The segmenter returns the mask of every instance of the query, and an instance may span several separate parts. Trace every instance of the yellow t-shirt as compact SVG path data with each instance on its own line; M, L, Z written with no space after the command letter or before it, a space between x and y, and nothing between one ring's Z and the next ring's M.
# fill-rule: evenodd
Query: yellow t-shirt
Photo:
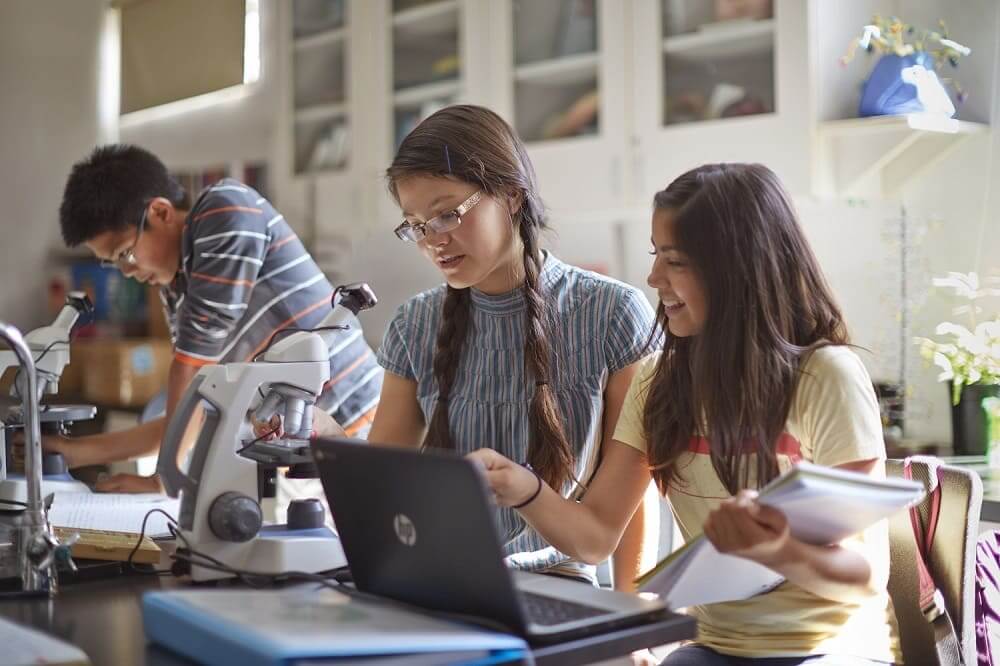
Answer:
M772 591L747 600L692 607L687 611L698 618L698 642L726 655L750 657L840 654L892 662L901 660L895 615L887 591L854 605L821 598L787 581ZM801 459L830 467L861 460L886 458L879 411L869 375L859 359L848 347L830 347L817 349L806 362L789 413L786 428L777 445L778 461L782 472ZM710 511L730 496L712 467L706 438L692 437L689 450L679 458L680 481L671 484L666 495L685 541L699 535ZM654 355L645 360L627 394L614 438L645 453L648 448L641 423L648 388L660 355ZM850 540L862 546L872 562L874 580L888 581L889 553L887 521L882 521ZM756 469L751 453L750 470ZM757 485L751 472L751 488Z

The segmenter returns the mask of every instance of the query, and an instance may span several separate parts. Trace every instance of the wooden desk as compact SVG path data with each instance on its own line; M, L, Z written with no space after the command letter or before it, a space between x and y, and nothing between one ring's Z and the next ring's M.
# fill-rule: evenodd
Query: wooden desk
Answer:
M144 591L181 588L185 585L172 577L137 576L122 577L63 586L55 600L0 600L0 616L40 629L77 645L86 652L95 666L188 666L195 663L157 646L147 645L142 626L141 596ZM535 662L541 666L575 665L626 655L635 650L694 638L696 628L694 618L668 613L663 619L657 622L534 649Z

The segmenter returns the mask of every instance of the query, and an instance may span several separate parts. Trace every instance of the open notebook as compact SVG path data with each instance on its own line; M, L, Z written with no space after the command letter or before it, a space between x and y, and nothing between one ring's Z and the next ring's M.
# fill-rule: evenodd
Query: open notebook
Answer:
M49 510L49 519L53 527L59 527L139 534L145 516L151 509L160 509L175 519L179 516L179 500L158 494L94 493L57 493ZM146 525L145 535L151 537L169 536L168 519L158 512L150 515Z
M864 530L876 522L920 501L925 493L921 483L900 479L876 479L867 475L801 462L760 490L759 502L785 512L792 535L805 542L818 545L831 544ZM636 581L639 591L657 593L672 609L748 598L767 591L781 584L784 579L771 569L744 558L719 553L704 535L700 535L659 563Z

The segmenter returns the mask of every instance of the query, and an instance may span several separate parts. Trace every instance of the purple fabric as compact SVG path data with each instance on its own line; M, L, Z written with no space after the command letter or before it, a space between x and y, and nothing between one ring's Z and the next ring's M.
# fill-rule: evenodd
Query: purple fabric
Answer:
M976 549L976 574L975 607L976 639L978 658L978 664L986 666L1000 666L1000 532L994 531L980 536Z

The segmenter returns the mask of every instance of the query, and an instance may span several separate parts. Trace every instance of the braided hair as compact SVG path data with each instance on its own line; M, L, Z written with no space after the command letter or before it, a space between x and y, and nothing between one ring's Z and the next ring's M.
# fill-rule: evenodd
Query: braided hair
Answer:
M391 194L398 200L397 184L403 179L414 176L449 177L478 186L488 196L520 202L515 211L511 209L511 221L523 246L524 282L522 287L527 307L524 363L526 376L534 380L535 388L530 407L528 461L547 484L559 491L572 477L575 458L561 419L551 384L552 352L550 341L550 316L540 282L543 261L537 235L546 228L544 209L537 192L535 173L523 144L509 125L495 113L483 107L457 104L438 111L419 124L404 140L386 174ZM448 286L436 341L433 370L439 393L423 446L454 450L449 426L448 409L457 370L472 324L471 298L468 288L459 289Z

